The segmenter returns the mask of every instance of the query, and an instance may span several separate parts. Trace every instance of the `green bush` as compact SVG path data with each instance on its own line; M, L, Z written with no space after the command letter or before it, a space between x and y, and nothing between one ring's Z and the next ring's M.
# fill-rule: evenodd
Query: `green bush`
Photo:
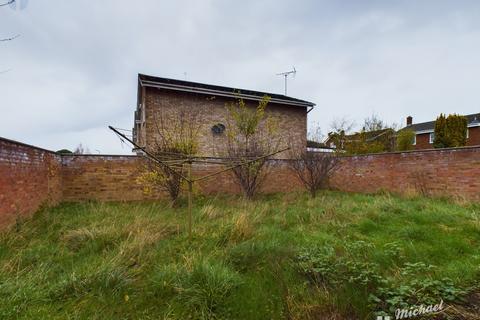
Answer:
M448 139L447 131L446 118L444 114L440 114L435 121L434 134L435 135L434 140L433 146L436 148L444 148L449 147L450 143Z
M435 267L421 262L415 263L404 263L398 266L394 276L387 276L378 262L366 262L366 257L376 249L373 245L362 241L343 243L340 247L329 246L320 248L310 248L305 250L299 255L297 260L299 268L303 274L307 276L311 282L320 285L342 292L346 292L347 298L353 300L353 297L362 295L368 298L370 311L383 312L393 312L399 307L405 308L422 304L426 305L438 303L440 299L450 302L458 300L466 294L466 290L458 288L450 278L435 279L434 272ZM386 251L387 256L400 250L395 244L393 252L389 246Z
M397 136L396 146L396 150L399 151L404 151L413 150L414 148L413 142L416 134L413 130L407 129L400 131Z
M466 145L467 133L468 127L467 129L468 122L466 117L455 114L447 116L446 124L447 130L447 134L449 138L450 147L458 147Z
M436 148L440 148L457 147L464 146L466 143L467 128L468 122L466 117L454 114L452 114L447 117L441 113L435 123L435 128L434 135L435 133L434 146Z

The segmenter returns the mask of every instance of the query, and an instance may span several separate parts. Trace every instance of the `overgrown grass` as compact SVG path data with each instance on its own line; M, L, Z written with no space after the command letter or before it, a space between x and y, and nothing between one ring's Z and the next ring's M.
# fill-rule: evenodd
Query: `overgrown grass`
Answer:
M373 319L376 314L392 314L395 308L421 304L437 303L442 299L449 305L460 305L480 280L480 205L422 198L399 198L388 194L366 195L325 192L310 200L306 194L292 194L265 196L252 202L229 196L196 199L194 210L194 235L190 242L185 231L186 207L171 208L168 203L98 203L64 204L55 208L43 210L0 234L0 319L311 319Z

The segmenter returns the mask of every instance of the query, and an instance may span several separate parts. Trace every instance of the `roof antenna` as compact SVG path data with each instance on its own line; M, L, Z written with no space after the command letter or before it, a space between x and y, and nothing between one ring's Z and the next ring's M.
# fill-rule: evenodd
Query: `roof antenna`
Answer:
M285 72L279 73L276 75L283 76L284 78L284 88L285 96L287 96L287 79L289 75L292 75L292 78L294 78L297 72L294 66L293 69L293 70Z

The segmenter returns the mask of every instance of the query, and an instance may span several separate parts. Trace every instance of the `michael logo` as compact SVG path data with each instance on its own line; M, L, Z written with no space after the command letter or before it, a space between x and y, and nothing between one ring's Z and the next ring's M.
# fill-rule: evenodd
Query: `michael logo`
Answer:
M424 305L417 306L406 309L396 309L395 314L395 320L402 319L406 319L437 312L439 312L444 309L444 303L442 299L439 304L431 305L426 306ZM377 316L375 320L392 320L391 316Z

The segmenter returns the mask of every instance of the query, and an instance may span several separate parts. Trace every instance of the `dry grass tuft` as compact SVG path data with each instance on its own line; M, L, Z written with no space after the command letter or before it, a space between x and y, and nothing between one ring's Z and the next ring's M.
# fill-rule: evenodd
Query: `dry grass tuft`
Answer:
M92 228L83 228L72 230L67 231L62 235L60 239L69 249L73 251L77 251L84 247L87 243L102 239L107 240L107 238L113 239L114 235L110 233L108 229L104 228L102 229L94 227Z
M250 239L254 236L255 232L255 225L257 217L254 213L250 214L245 211L241 211L239 214L234 216L232 220L228 224L226 230L223 236L223 241L232 242L239 242Z
M144 256L145 253L149 251L148 249L156 244L163 239L169 238L174 235L178 235L179 231L178 227L171 225L167 225L146 219L137 219L130 225L125 227L122 234L126 234L126 239L122 243L120 247L120 255L130 260L129 264L137 264L139 259Z
M210 219L214 219L218 217L222 216L222 212L216 207L212 204L210 203L205 205L201 208L200 212L203 217Z

